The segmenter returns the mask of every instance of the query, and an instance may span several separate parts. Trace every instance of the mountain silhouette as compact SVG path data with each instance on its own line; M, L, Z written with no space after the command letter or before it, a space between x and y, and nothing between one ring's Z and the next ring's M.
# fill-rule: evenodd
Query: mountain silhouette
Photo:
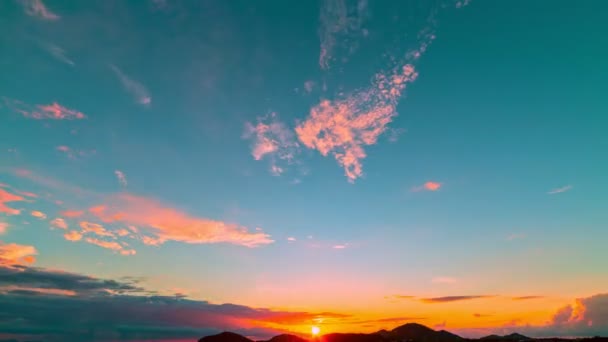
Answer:
M471 342L475 341L480 342L519 342L523 341L534 342L608 342L608 338L598 337L577 339L555 338L547 338L537 339L528 337L517 333L513 333L505 336L493 335L486 336L479 339L472 339L464 338L444 330L437 331L423 325L415 323L408 323L390 330L383 330L373 333L332 333L309 339L304 338L294 335L286 334L278 335L267 341L257 341L260 342ZM229 331L218 334L201 338L198 342L255 342L243 336Z

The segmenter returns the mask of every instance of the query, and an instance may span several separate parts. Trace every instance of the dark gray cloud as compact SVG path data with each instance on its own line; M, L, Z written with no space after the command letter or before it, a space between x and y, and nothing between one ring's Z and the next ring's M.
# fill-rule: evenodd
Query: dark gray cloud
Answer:
M182 296L161 296L137 286L138 278L123 278L119 280L106 280L78 274L24 266L0 267L0 339L8 334L20 336L31 340L60 341L157 340L183 338L197 339L202 336L228 330L260 338L270 337L281 331L253 327L264 323L295 324L311 321L316 318L340 318L348 316L335 313L284 312L233 304L213 304L206 301L188 299Z

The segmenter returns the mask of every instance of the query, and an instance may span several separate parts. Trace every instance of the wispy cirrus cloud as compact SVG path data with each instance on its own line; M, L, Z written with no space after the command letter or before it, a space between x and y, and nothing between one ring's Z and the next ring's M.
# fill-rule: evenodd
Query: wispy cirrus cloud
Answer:
M10 207L5 203L24 201L25 199L24 197L17 195L7 191L0 186L0 212L9 215L16 215L20 214L20 210Z
M23 264L29 264L34 263L36 259L37 251L35 247L28 245L22 245L14 243L5 243L0 240L0 269L3 266L7 266Z
M571 185L567 185L565 186L553 189L548 192L548 194L552 195L566 192L571 190L574 187Z
M247 122L245 125L245 131L242 138L251 140L252 144L252 149L251 154L255 160L260 160L266 157L270 162L270 171L272 175L279 176L284 172L286 166L279 166L280 162L289 165L295 162L295 158L299 151L299 145L295 139L294 132L284 124L279 121L276 112L256 119L258 123L254 124Z
M96 154L96 150L90 150L90 151L74 149L68 146L64 145L56 146L56 150L60 152L65 154L68 158L73 159L77 159L83 157L85 157Z
M106 223L120 222L125 224L138 226L140 231L145 227L148 234L161 243L167 241L176 241L195 244L214 243L228 243L250 247L262 246L274 242L267 233L258 230L250 232L244 227L235 224L193 216L165 205L157 200L126 193L121 193L107 198L107 203L88 209L91 214Z
M86 118L86 115L81 112L71 109L65 107L56 102L46 105L31 105L21 101L4 97L3 96L3 101L6 107L18 113L27 118L39 120L81 120Z
M367 5L367 0L358 0L354 6L348 0L322 0L319 19L320 24L319 31L320 45L319 64L322 69L328 69L334 58L335 49L345 50L346 54L351 54L355 51L357 46L356 41L362 37L366 36L369 32L362 26L369 15Z
M126 187L128 184L126 177L126 176L123 172L119 170L115 170L114 172L116 177L118 181L121 186Z
M425 303L446 303L460 301L464 301L477 299L490 298L495 296L489 295L469 295L467 296L450 296L436 297L422 298L419 300Z
M147 106L151 104L152 98L145 86L138 82L132 79L125 74L124 74L122 70L111 63L110 67L116 75L127 92L129 92L131 96L133 96L137 102L142 105Z
M52 21L60 20L60 16L54 13L46 7L42 0L19 0L19 1L23 7L26 14L43 20Z
M62 48L61 47L51 43L48 43L43 45L44 50L45 50L52 56L57 60L63 63L67 64L71 66L74 66L75 64L71 59L67 57L66 51Z
M526 296L519 296L513 297L510 299L517 301L529 300L540 299L545 298L545 296L533 295L530 295Z

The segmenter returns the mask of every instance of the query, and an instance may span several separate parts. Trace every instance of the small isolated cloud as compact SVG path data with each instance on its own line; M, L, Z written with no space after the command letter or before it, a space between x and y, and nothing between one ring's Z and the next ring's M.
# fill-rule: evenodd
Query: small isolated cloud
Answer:
M114 237L113 233L105 229L102 225L85 221L83 221L79 223L79 224L82 229L84 233L91 233L99 236L106 237Z
M332 246L333 249L346 249L348 246L348 244L337 244Z
M24 8L26 14L43 20L51 21L55 21L61 18L46 7L42 0L18 0Z
M421 191L437 191L442 187L442 183L432 181L428 181L421 185L413 188L412 191L416 192Z
M442 284L452 284L457 282L458 281L456 278L444 276L440 276L438 277L434 277L431 281L433 282L431 283Z
M176 241L195 244L210 243L230 243L250 247L265 245L274 242L269 235L261 231L250 231L246 228L235 224L193 216L176 209L167 206L153 199L137 196L127 193L123 193L109 197L106 204L101 205L90 208L89 212L103 222L120 222L125 224L138 226L140 230L145 227L152 237L161 241Z
M11 202L25 201L24 197L11 193L0 187L0 213L8 215L16 215L20 214L20 210L9 207L6 203Z
M81 217L84 213L84 211L80 210L68 210L60 212L60 215L67 218L74 218Z
M78 120L85 119L86 115L78 111L67 108L56 102L46 105L31 105L18 100L11 99L3 97L3 101L7 107L27 118L39 120Z
M271 166L270 170L273 175L278 176L284 172L284 167L278 165L280 163L291 164L295 162L295 157L299 152L299 145L295 140L293 132L284 124L279 121L276 113L272 113L262 117L258 117L255 125L248 122L245 125L245 131L242 138L252 140L252 149L251 154L255 160L260 160L266 157L270 162Z
M514 233L508 236L507 235L507 240L510 241L522 239L524 239L526 238L526 234L520 233Z
M35 247L27 245L21 245L13 243L6 244L0 240L0 266L5 266L25 264L30 264L36 261L35 255L37 255L37 251Z
M5 222L0 222L0 235L4 234L8 230L9 224Z
M494 296L482 295L472 295L468 296L450 296L436 297L424 298L420 299L422 302L427 303L444 303L460 301L464 301L478 299L493 297Z
M466 6L470 4L471 0L460 0L456 2L455 7L457 8L461 8Z
M114 172L117 178L117 179L121 186L126 187L128 184L126 177L126 176L123 172L119 170L115 170Z
M145 106L150 105L152 100L151 96L148 91L143 85L136 81L130 78L123 73L121 69L114 65L110 65L110 67L114 72L119 79L126 91L130 93L135 99L138 103Z
M306 93L310 93L312 92L315 85L315 82L311 80L309 80L304 82L304 91L305 89Z
M66 56L66 51L62 48L54 44L46 44L43 48L57 60L74 67L75 63L73 61Z
M478 318L490 317L493 315L488 314L474 313L473 312L473 317Z
M68 146L62 145L56 147L56 150L63 153L71 159L75 159L83 157L86 157L96 153L95 149L91 151L79 150L73 149Z
M55 218L50 222L51 226L57 228L66 230L67 228L68 230L68 225L64 219L62 218Z
M69 241L80 241L82 238L83 237L81 233L77 231L69 231L69 232L64 234L64 238Z
M47 218L47 215L44 213L40 211L32 211L31 214L31 216L35 217L42 220Z
M372 87L334 101L323 100L311 109L309 117L295 128L298 138L302 144L308 148L318 150L323 156L332 155L344 170L347 178L351 183L363 175L362 160L367 156L363 146L376 144L380 135L386 131L388 125L397 114L396 109L397 102L407 84L415 80L417 75L412 65L408 64L388 76L381 74L377 74Z
M572 189L574 187L571 185L567 185L562 187L553 189L548 192L548 194L552 195L561 193L566 192Z
M295 242L297 239L294 237L289 237L288 236L287 241L291 242Z

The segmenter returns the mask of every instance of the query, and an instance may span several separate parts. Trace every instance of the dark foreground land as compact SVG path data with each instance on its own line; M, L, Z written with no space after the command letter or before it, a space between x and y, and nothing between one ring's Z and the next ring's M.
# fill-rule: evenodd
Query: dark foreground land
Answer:
M257 341L260 342L307 342L311 341L326 342L608 342L608 337L576 338L577 339L555 338L531 338L516 333L504 336L491 335L478 339L469 339L461 337L444 330L437 331L420 324L412 323L408 323L389 331L383 330L373 333L366 334L356 333L336 333L324 335L310 340L293 335L285 334L276 336L267 341ZM224 332L219 334L201 338L198 342L255 342L239 334L228 332Z

